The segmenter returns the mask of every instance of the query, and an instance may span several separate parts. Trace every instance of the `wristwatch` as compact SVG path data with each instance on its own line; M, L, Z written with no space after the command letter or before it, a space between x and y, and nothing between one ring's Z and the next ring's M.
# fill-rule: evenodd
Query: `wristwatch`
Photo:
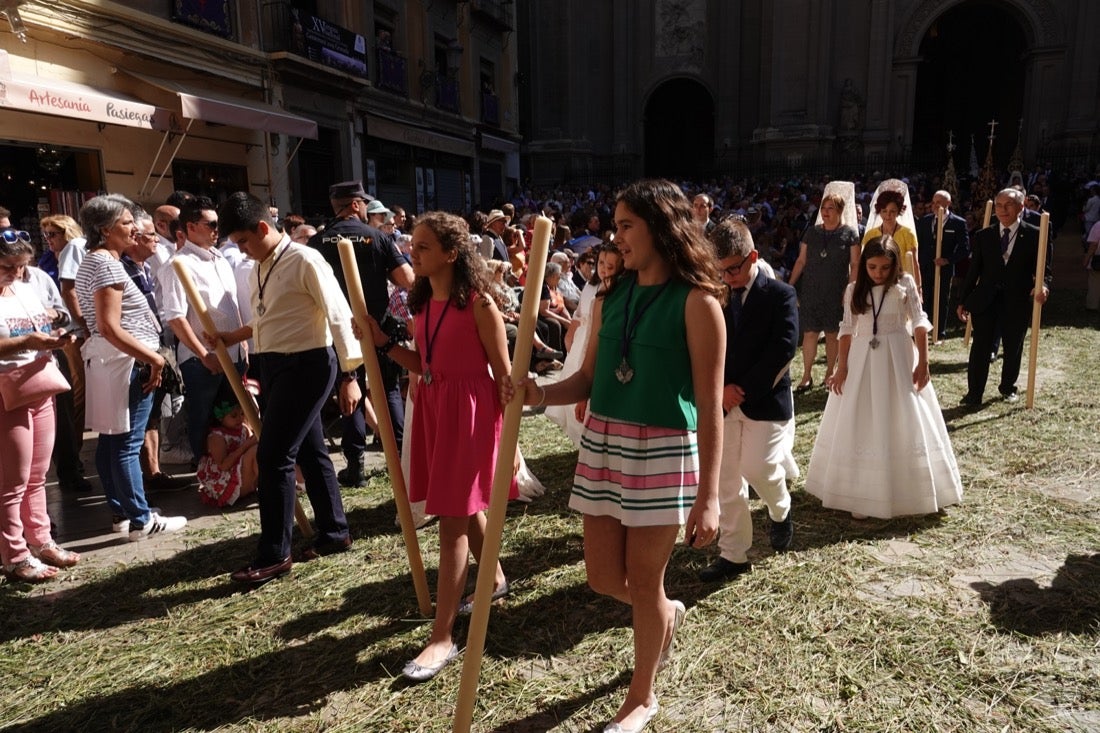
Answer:
M357 380L357 372L353 370L354 371L343 372L342 377L343 381L348 382Z

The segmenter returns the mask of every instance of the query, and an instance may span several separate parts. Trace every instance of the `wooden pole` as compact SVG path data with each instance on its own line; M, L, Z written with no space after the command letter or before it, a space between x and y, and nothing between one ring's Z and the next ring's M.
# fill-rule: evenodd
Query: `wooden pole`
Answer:
M934 289L932 322L933 326L933 336L930 342L934 344L939 342L940 324L940 307L941 295L940 291L941 285L941 267L936 263L942 256L942 241L946 218L946 209L941 208L936 211L936 239L934 267Z
M453 729L453 733L470 733L485 641L496 567L498 561L502 534L523 406L523 390L517 389L512 401L505 406L483 547L478 563L478 573ZM536 220L511 372L513 382L528 374L535 325L553 225L550 219L540 216Z
M252 395L248 393L224 343L218 341L215 347L215 354L242 410L246 421L258 439L260 437L262 424ZM185 291L189 302L198 316L206 333L213 334L218 330L209 313L206 304L194 283L186 264L180 258L174 258L171 263ZM295 520L304 538L312 538L314 534L310 521L296 495L295 500Z
M386 396L377 354L366 319L368 313L354 249L349 239L341 238L337 244L352 309L362 335L360 341L371 401L376 413L379 434L383 447L391 484L420 613L427 618L433 616L433 609L404 477L400 462L400 449L397 445Z
M987 200L984 212L982 228L987 228L990 224L992 216L993 200ZM969 348L972 331L972 318L968 317L965 327L964 340L964 346Z
M1030 409L1034 407L1034 402L1038 349L1042 304L1037 300L1033 299L1028 370L1026 408ZM1048 240L1049 222L1049 212L1043 212L1041 216L1037 261L1034 285L1034 292L1037 296L1044 288Z

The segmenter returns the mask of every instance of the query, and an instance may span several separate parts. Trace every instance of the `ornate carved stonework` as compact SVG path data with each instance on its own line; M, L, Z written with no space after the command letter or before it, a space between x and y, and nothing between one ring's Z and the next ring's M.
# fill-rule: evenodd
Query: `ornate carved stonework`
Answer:
M704 58L704 43L706 36L706 0L658 0L655 7L655 33L657 58L675 58L698 69L703 68Z
M1012 6L1011 10L1022 15L1026 35L1033 38L1032 46L1043 47L1065 43L1065 33L1063 24L1058 12L1051 0L1004 0L1006 5ZM963 0L920 0L907 17L901 22L894 53L899 56L918 56L920 43L925 33L936 18Z

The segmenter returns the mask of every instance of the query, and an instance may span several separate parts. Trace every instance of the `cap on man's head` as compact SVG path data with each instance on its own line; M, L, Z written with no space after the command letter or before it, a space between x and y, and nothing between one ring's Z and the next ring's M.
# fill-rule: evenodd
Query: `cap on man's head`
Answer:
M486 226L490 225L499 220L508 220L509 217L499 209L493 209L488 214Z
M385 206L382 202L376 199L370 200L366 208L366 214L393 214Z
M354 180L337 183L330 186L329 191L329 195L330 199L351 199L358 198L369 202L374 200L363 188L361 181Z

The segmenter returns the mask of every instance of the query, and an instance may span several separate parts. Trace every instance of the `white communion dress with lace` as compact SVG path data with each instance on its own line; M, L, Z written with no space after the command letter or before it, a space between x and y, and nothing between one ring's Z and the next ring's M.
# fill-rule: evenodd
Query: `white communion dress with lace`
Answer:
M956 461L932 382L918 392L911 376L918 356L910 334L916 328L930 330L931 325L921 309L913 278L906 273L896 286L874 286L871 297L880 309L876 318L871 307L855 316L850 309L853 285L848 285L844 298L844 316L838 335L852 337L848 359L848 373L840 394L829 394L807 472L806 491L820 498L824 507L881 518L930 514L961 500L963 491ZM877 319L877 334L872 333Z

